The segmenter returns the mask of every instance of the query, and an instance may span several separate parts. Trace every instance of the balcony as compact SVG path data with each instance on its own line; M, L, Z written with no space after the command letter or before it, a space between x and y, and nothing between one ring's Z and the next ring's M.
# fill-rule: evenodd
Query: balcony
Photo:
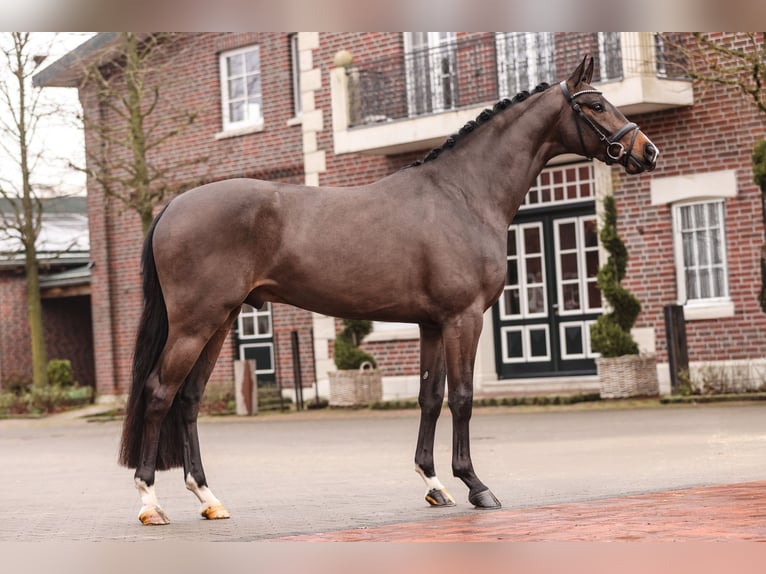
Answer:
M489 105L504 97L510 97L543 81L552 83L569 74L587 52L595 58L594 82L607 98L629 116L694 104L692 83L682 76L683 65L654 33L624 33L485 33L456 36L450 33L405 33L403 50L398 54L384 58L359 62L332 70L331 77L335 153L396 154L433 147Z

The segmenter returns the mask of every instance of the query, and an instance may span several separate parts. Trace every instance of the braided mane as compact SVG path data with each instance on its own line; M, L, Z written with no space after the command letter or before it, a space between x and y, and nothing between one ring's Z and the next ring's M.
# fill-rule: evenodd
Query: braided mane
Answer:
M492 118L512 105L526 100L531 94L527 90L517 93L512 99L505 98L500 100L491 108L486 108L473 120L468 121L458 132L449 136L442 145L430 150L424 158L406 166L405 168L416 167L436 159L446 149L454 147L459 140L465 135L473 131L478 127L492 119ZM547 83L543 82L536 87L532 92L532 94L543 92L551 86Z

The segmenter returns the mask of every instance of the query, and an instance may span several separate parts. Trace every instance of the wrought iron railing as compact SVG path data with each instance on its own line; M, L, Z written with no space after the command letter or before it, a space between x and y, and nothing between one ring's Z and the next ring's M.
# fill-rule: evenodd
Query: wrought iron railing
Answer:
M594 83L619 80L628 75L653 74L665 78L681 77L684 65L675 52L671 52L667 42L657 39L653 45L626 45L620 33L475 33L444 37L443 32L439 44L429 48L423 40L402 42L410 48L392 56L362 61L348 69L350 125L357 126L410 118L489 103L534 87L541 82L552 83L575 68L585 53L595 58Z

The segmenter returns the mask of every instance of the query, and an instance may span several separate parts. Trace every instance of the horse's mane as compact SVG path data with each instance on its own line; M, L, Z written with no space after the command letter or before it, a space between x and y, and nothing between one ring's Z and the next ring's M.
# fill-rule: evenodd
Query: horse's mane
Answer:
M416 167L436 159L446 149L454 147L459 140L464 136L490 120L499 113L516 103L524 101L531 95L527 90L517 93L512 99L504 98L499 101L491 108L486 108L477 116L475 120L468 121L458 132L449 136L441 146L431 149L425 157L406 166L404 168ZM551 86L547 83L543 82L536 87L531 94L536 94L546 90Z

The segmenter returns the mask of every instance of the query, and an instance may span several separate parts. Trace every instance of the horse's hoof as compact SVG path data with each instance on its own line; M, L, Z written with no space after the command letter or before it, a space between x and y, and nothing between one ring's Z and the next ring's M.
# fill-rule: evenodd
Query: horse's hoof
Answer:
M143 525L165 525L170 524L170 519L162 508L158 506L143 508L139 515L139 519Z
M205 518L210 520L225 519L230 518L230 514L222 504L218 504L209 506L202 509L200 513Z
M425 499L431 506L438 507L449 507L457 505L454 499L446 489L432 489L426 494Z
M501 508L501 504L489 489L476 493L469 494L469 502L473 504L476 508L487 509L496 509Z

